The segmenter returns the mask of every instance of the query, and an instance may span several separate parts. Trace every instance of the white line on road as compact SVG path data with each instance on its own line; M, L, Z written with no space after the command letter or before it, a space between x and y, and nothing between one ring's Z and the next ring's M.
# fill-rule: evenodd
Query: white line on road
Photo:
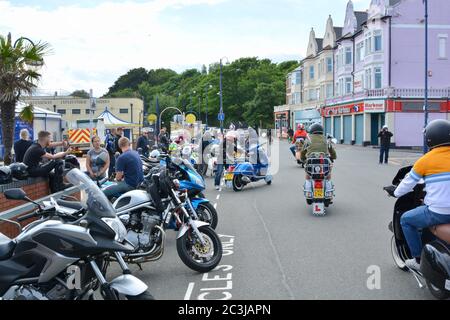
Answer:
M192 282L190 283L189 283L184 299L185 300L190 300L191 298L192 293L195 285L196 284Z
M221 195L219 195L221 194L217 195L216 199L219 200Z
M218 204L216 202L214 205L215 210L216 209L217 209Z

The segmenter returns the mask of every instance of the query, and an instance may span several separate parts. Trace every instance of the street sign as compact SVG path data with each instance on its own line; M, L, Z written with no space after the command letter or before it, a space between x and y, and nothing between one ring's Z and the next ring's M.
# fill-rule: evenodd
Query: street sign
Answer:
M223 113L219 113L218 116L218 120L220 121L224 121L225 119L225 114Z
M149 121L147 122L153 123L157 121L158 117L156 114L150 114L147 119Z
M186 117L186 122L189 124L194 124L196 121L197 120L195 115L193 114L188 114Z

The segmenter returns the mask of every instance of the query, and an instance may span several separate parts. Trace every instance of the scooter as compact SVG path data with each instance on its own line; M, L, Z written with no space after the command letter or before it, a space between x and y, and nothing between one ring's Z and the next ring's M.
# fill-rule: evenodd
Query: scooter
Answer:
M400 222L401 217L404 213L422 205L425 194L425 183L417 185L413 191L398 199L395 204L393 218L388 227L393 234L391 241L391 252L396 266L403 271L412 273L420 288L428 287L431 294L436 298L441 300L450 298L450 225L442 225L423 230L422 235L422 242L424 245L421 258L421 271L411 270L406 266L405 261L413 258L408 247ZM390 186L383 188L390 196L394 197L394 191L404 177L411 171L412 167L405 167L400 170Z
M241 192L248 184L259 181L264 180L267 185L271 185L273 180L272 175L268 174L269 168L269 161L266 154L258 144L249 149L249 154L251 157L256 156L257 161L239 163L229 166L224 175L226 187L230 189L232 188L235 192Z
M313 205L313 214L316 216L326 216L326 209L333 203L334 193L334 186L328 179L331 173L332 162L326 154L320 153L313 153L307 158L305 166L305 170L311 180L305 182L304 191L305 197L308 205ZM306 187L309 181L311 187Z

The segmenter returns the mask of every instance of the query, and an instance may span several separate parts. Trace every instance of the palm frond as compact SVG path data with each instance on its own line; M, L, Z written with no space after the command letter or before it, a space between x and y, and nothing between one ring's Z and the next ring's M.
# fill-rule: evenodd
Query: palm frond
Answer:
M19 118L24 121L30 123L32 123L34 119L34 108L32 104L25 106L22 110L19 115Z

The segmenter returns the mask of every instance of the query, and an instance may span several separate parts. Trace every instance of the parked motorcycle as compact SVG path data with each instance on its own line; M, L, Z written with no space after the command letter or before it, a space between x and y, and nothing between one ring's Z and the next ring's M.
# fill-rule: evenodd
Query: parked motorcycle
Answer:
M46 210L36 203L38 209L32 213L21 217L19 222L34 218L40 218L23 229L17 238L11 239L0 233L0 299L9 300L76 300L95 299L94 291L100 288L100 293L103 299L112 300L126 299L131 300L148 300L153 299L144 283L130 274L129 270L121 254L133 252L134 248L126 239L126 229L115 213L114 209L94 182L78 169L73 169L65 176L71 184L82 187L87 194L86 214L73 223L64 223L64 219L55 219L55 216L60 214L56 209ZM113 256L119 261L124 274L108 282L105 277L107 265L105 256ZM22 189L11 189L4 192L7 199L32 202Z
M423 200L425 196L425 184L421 183L416 186L413 191L398 199L395 204L393 218L389 225L389 229L393 234L391 241L391 252L395 263L398 268L404 271L410 271L416 280L420 288L427 286L432 295L438 299L446 299L450 298L450 225L435 226L431 228L423 230L422 235L422 242L424 245L421 258L421 271L411 270L406 266L405 261L413 258L408 247L401 225L400 220L403 214L419 206L423 205ZM383 188L390 196L394 196L394 191L404 177L411 171L412 167L405 167L400 170L390 186Z
M334 186L328 179L331 173L332 162L326 154L320 153L313 153L307 158L305 166L305 170L310 179L310 180L305 183L304 192L307 204L313 206L313 214L316 216L322 216L326 215L326 209L332 204L334 196Z
M267 185L271 185L273 180L272 175L268 174L269 166L269 161L267 156L261 146L257 145L249 149L249 156L257 160L250 162L237 163L228 167L224 174L226 187L230 189L232 188L236 192L243 191L244 187L253 182L264 180Z

